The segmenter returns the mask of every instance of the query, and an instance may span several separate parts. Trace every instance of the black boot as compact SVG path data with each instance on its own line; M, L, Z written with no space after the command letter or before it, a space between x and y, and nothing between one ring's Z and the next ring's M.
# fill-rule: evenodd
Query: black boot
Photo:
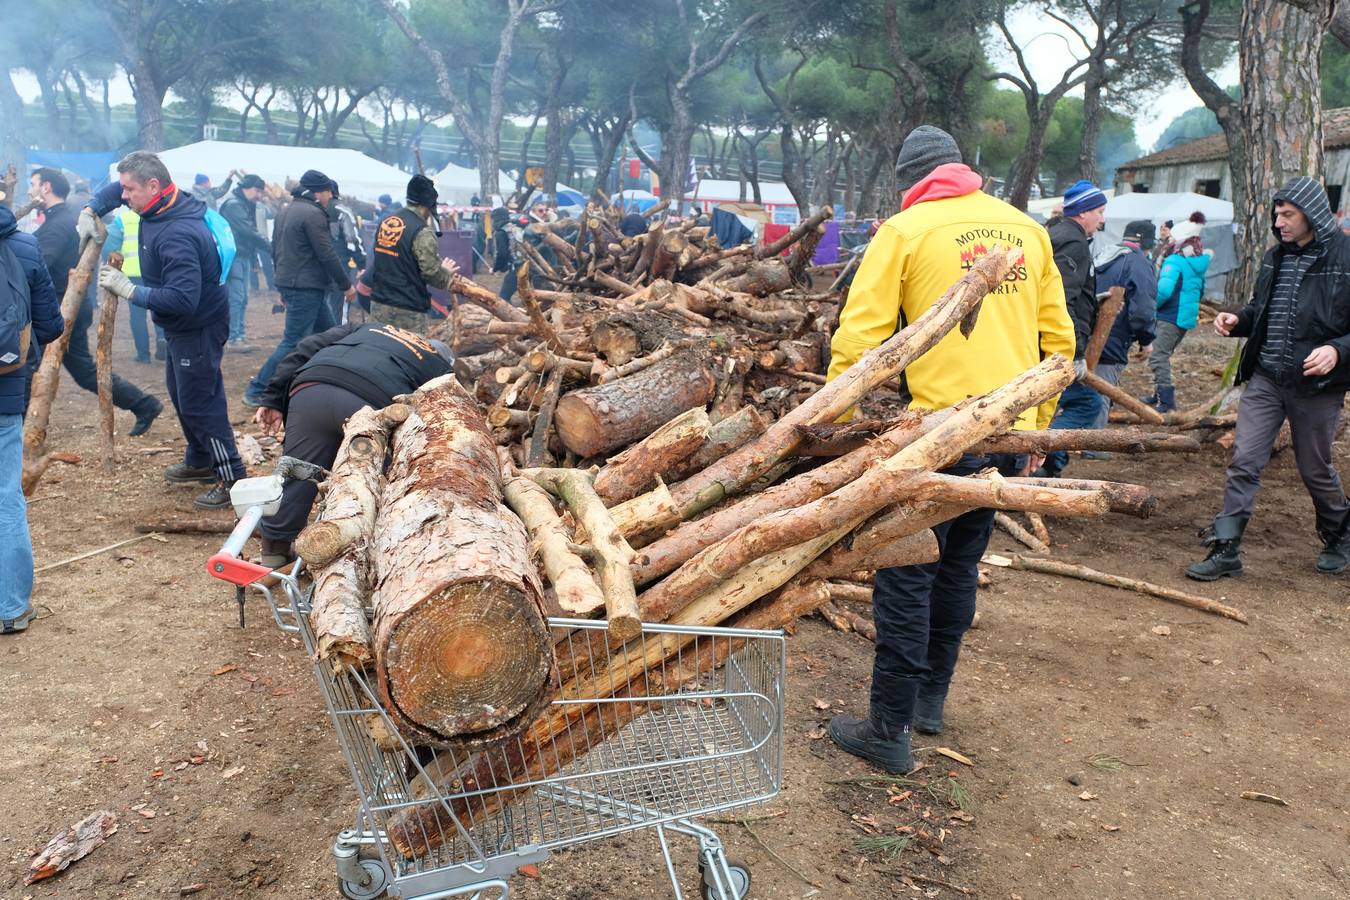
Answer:
M1240 553L1241 539L1249 518L1242 516L1227 516L1216 519L1211 527L1202 532L1203 541L1210 549L1206 559L1187 568L1185 574L1192 579L1204 581L1213 581L1225 576L1237 576L1242 574L1243 568Z
M163 409L162 402L152 396L147 395L135 412L136 418L133 426L127 434L132 437L140 436L149 430L154 421L161 413Z
M212 488L195 498L193 502L196 507L210 510L227 509L231 508L230 489L232 485L224 482L217 482Z
M183 462L172 464L166 468L164 474L167 481L178 484L200 483L209 484L215 483L219 479L213 467L193 467Z
M942 732L944 721L944 709L946 694L945 688L941 693L929 693L921 688L917 700L914 713L914 729L922 733L932 735L936 735Z
M1160 387L1156 389L1156 401L1152 405L1154 409L1160 413L1166 413L1176 410L1175 397L1175 387Z
M1324 542L1324 549L1316 559L1316 570L1322 574L1339 574L1350 565L1350 519L1337 532L1327 531L1319 532Z
M906 774L914 768L911 750L911 735L908 728L892 728L873 718L864 720L846 716L836 716L828 723L828 733L835 743L848 752L865 759L892 774Z

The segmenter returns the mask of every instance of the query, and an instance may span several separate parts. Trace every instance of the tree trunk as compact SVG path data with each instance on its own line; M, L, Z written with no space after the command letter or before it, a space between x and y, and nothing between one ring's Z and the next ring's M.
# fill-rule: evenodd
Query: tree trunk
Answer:
M1007 187L1007 202L1019 210L1025 210L1030 199L1031 185L1038 180L1040 165L1044 155L1044 143L1053 110L1053 102L1047 109L1043 100L1039 107L1029 104L1029 128L1027 140L1022 151L1013 162Z
M556 414L557 431L567 449L585 459L616 449L651 434L654 430L689 409L706 404L714 394L716 383L707 360L695 354L690 353L666 360L629 377L569 393L558 403Z
M140 149L156 152L165 149L165 139L163 123L163 103L168 87L160 84L150 64L145 59L135 59L130 69L131 78L135 99Z
M1229 295L1231 302L1247 302L1261 255L1270 241L1271 196L1292 177L1310 174L1320 178L1324 172L1323 133L1320 76L1322 37L1330 20L1331 4L1326 0L1311 0L1298 4L1281 0L1251 0L1243 4L1239 45L1240 82L1243 86L1240 118L1245 129L1246 172L1234 172L1234 179L1243 178L1245 186L1244 208L1235 208L1235 222L1239 225L1237 259L1252 266L1250 273L1244 272L1238 286L1243 295Z
M1083 122L1076 177L1090 181L1094 184L1098 184L1098 143L1103 112L1102 97L1106 75L1104 61L1094 56L1089 62L1086 79L1084 83ZM1061 181L1065 181L1061 173L1057 173Z
M12 75L8 70L0 79L0 162L13 166L18 173L28 172L26 156L27 144L24 126L24 104L13 84ZM15 198L11 197L6 199L13 207Z
M479 750L520 733L546 705L553 664L549 635L543 620L542 590L521 521L502 504L502 484L495 447L475 403L450 375L426 384L406 401L413 411L395 434L386 488L380 502L380 527L375 539L374 641L379 689L383 705L402 731L425 743Z

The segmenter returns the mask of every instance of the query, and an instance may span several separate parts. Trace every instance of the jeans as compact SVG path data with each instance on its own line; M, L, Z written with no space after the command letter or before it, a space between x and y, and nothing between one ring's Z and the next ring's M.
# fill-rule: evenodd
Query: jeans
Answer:
M331 469L342 442L344 423L354 412L370 404L351 392L333 385L318 383L301 389L290 398L285 423L284 451L287 455ZM318 485L307 481L288 481L284 486L280 508L275 515L263 519L260 526L262 536L270 540L293 541L307 523Z
M275 350L246 388L246 397L258 398L269 384L278 365L295 347L304 338L334 327L335 323L323 289L307 289L282 287L279 292L286 305L283 337Z
M1095 370L1096 374L1110 384L1118 386L1127 364L1115 364L1099 363ZM1108 427L1111 402L1104 397L1092 428L1101 429Z
M1080 383L1075 381L1061 395L1056 414L1051 426L1052 429L1082 429L1095 427L1101 409L1106 406L1106 401L1101 395ZM1056 476L1068 465L1068 454L1062 450L1047 454L1044 466L1047 473Z
M249 294L250 260L245 256L237 255L233 261L227 282L229 301L229 326L228 341L242 341L245 337L245 316Z
M246 475L245 468L238 454L234 438L234 430L228 415L226 395L220 366L229 324L217 319L199 331L168 334L167 341L166 385L187 444L183 461L192 468L212 468L223 483L230 484Z
M16 414L0 414L0 619L14 619L28 609L33 584L34 566L31 541L26 514L26 502L21 489L23 416Z
M976 509L933 527L940 551L939 562L877 570L873 595L873 606L876 629L876 651L870 696L872 716L894 729L905 728L912 723L915 704L921 692L926 696L945 696L957 663L961 641L974 616L978 583L978 564L988 544L993 526L994 510ZM988 457L965 455L947 474L967 475L993 464L1006 475L1015 474L1025 463L1025 458L1001 454Z
M1174 323L1159 319L1155 324L1156 337L1153 345L1154 349L1148 361L1153 377L1155 389L1174 387L1171 365L1171 357L1187 332Z
M1290 422L1293 453L1298 470L1314 503L1317 529L1323 534L1340 530L1350 508L1335 464L1333 445L1344 400L1344 392L1329 392L1302 398L1292 387L1282 387L1258 371L1243 392L1239 406L1231 460L1229 464L1221 516L1250 516L1253 511L1261 475L1271 456L1276 439L1286 418Z

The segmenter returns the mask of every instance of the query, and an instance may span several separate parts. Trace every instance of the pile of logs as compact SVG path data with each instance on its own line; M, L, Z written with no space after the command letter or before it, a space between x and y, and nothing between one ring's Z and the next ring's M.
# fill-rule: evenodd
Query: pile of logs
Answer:
M876 568L930 561L938 551L930 527L974 507L989 507L1066 517L1152 511L1147 489L1101 482L1057 484L984 472L968 478L938 474L966 452L1107 448L1125 452L1196 450L1191 438L1145 430L1011 432L1018 414L1059 394L1074 378L1071 362L1053 356L990 393L948 409L835 425L839 418L884 387L954 328L970 333L983 298L1016 262L1016 251L996 247L918 318L829 384L774 385L781 373L821 373L824 327L839 302L809 298L801 286L764 291L768 279L798 277L777 252L722 251L698 231L651 229L646 240L624 245L593 207L555 282L561 291L536 291L523 276L521 310L461 278L454 289L493 316L455 315L449 335L460 349L480 345L485 352L460 356L457 378L441 378L386 409L354 415L324 493L320 518L302 534L296 548L316 573L313 621L322 657L368 672L399 735L413 745L460 753L492 747L470 772L452 765L454 787L491 791L507 771L517 780L549 777L641 713L638 704L548 704L549 697L602 698L675 691L721 664L718 654L686 660L679 637L643 640L640 622L776 629L858 589ZM553 649L544 616L608 618L608 652L588 655L590 666ZM411 807L390 832L399 851L416 857L454 830L443 804ZM599 293L607 278L639 271L630 292L618 298ZM819 217L798 230L794 241L820 227ZM774 311L763 323L744 314Z

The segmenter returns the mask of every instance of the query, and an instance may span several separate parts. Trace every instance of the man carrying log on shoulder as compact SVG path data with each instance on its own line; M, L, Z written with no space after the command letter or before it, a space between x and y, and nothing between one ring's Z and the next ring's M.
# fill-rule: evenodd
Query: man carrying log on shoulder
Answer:
M449 346L403 329L377 323L359 325L347 323L303 339L278 366L261 399L254 421L269 435L276 434L285 423L284 448L286 455L330 469L340 448L344 423L354 412L368 405L380 409L392 403L395 396L412 393L421 385L450 371L452 358ZM317 489L312 482L292 481L285 484L280 511L261 521L263 564L275 569L294 560L292 544L307 522Z
M1222 510L1202 536L1210 549L1206 559L1187 568L1186 575L1202 582L1243 573L1239 544L1253 509L1262 474L1286 418L1290 424L1295 462L1315 507L1317 533L1325 545L1314 566L1322 574L1338 574L1350 566L1350 507L1334 462L1333 445L1350 379L1350 297L1345 274L1350 267L1350 238L1338 227L1321 182L1307 176L1294 178L1274 196L1271 227L1279 243L1265 253L1251 302L1238 313L1219 313L1213 324L1219 336L1247 337L1234 382L1248 384L1241 398Z
M982 177L963 164L955 139L933 126L920 126L905 139L895 170L902 211L881 226L862 260L831 345L830 379L841 375L866 351L883 343L902 325L917 318L994 245L1015 246L1025 254L1003 283L984 300L975 328L967 339L955 330L907 368L903 376L915 407L936 410L991 391L1052 354L1073 357L1076 339L1047 233L1032 218L981 191ZM993 510L974 510L933 528L942 555L936 563L878 570L872 599L877 632L869 718L835 717L828 732L842 748L896 774L912 769L910 726L932 734L942 729L944 704L962 639L974 616L979 563L993 529ZM946 473L965 476L994 465L1008 475L1040 464L1015 457L966 455ZM1053 399L1023 414L1016 428L1046 428L1056 406Z

